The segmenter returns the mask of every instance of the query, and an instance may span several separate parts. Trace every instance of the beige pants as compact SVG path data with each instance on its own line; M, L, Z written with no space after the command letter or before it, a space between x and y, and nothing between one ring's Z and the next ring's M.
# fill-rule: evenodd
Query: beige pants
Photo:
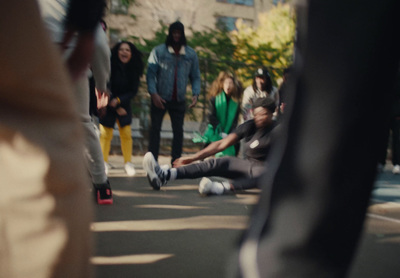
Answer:
M88 262L91 242L89 228L91 213L91 207L87 192L90 182L87 177L83 156L83 138L74 103L72 90L58 53L44 31L35 1L25 0L22 8L19 1L0 1L0 276L9 278L22 277L38 278L45 277L92 277Z

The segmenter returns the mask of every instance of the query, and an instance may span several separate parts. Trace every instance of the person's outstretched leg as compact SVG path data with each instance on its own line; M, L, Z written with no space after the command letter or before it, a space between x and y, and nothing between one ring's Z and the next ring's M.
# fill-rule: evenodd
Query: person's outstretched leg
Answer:
M143 169L146 171L148 180L150 184L153 188L155 190L160 190L161 187L166 184L169 178L168 176L167 178L167 171L163 170L159 165L151 152L147 152L144 157L143 160Z
M147 174L150 184L155 190L159 190L163 186L169 181L177 179L193 179L203 177L217 176L232 179L240 178L241 179L257 177L265 170L262 163L252 162L234 157L211 158L201 162L170 169L162 169L157 162L151 152L145 154L143 161L143 167Z

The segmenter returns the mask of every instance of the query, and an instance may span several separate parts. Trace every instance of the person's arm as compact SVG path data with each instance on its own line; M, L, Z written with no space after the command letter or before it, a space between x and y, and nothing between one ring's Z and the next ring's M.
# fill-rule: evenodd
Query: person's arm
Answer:
M95 39L95 47L92 60L91 62L91 66L93 74L96 84L96 89L102 93L108 92L107 83L110 76L110 50L108 45L107 38L105 33L99 24L97 28L96 28Z
M80 77L87 68L92 56L94 49L94 32L97 25L103 16L106 5L105 0L70 0L68 4L65 25L65 34L61 46L65 49L75 33L78 32L77 42L73 52L69 57L66 63L72 79L74 80Z
M218 141L213 142L210 144L205 148L193 155L187 157L183 157L179 158L174 161L173 165L175 168L178 167L188 164L192 163L192 162L206 158L224 150L230 146L234 145L235 144L239 141L239 136L235 133L231 133L226 137Z
M247 87L244 92L243 95L242 102L242 106L241 104L242 110L243 120L246 121L250 119L251 117L251 113L252 105L251 101L252 95L252 91L253 91L252 87Z
M200 95L201 79L199 65L197 54L195 52L191 70L189 76L191 82L193 98L192 96L192 102L189 107L190 108L194 107L196 104L198 99L199 93Z
M155 106L161 109L165 109L164 105L163 105L166 101L160 97L160 96L157 91L156 85L157 73L159 69L158 57L156 52L156 48L153 48L149 56L148 61L148 65L146 77L147 84L149 93Z
M217 127L220 122L217 117L217 114L215 104L215 97L212 97L210 100L209 104L209 108L208 123L212 125L214 129Z

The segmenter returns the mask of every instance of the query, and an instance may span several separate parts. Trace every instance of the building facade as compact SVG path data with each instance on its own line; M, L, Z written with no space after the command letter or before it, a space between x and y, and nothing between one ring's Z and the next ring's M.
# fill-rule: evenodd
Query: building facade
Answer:
M282 2L282 0L172 0L134 0L132 4L128 7L124 5L122 0L109 0L108 7L108 11L105 20L109 28L110 34L110 43L112 44L122 38L127 38L132 36L149 39L153 38L154 34L160 27L160 21L167 25L179 19L185 26L188 34L190 34L190 28L196 31L201 31L210 28L224 28L231 30L235 28L235 23L237 19L242 19L248 24L252 26L257 26L258 22L258 14L269 10L278 2Z

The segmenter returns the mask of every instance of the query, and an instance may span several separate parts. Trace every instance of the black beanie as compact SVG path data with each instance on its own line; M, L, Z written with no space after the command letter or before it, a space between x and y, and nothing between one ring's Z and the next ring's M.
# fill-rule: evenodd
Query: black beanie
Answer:
M184 31L184 25L179 21L177 21L173 23L169 26L169 33L166 39L166 43L164 43L168 46L173 44L172 32L173 30L177 30L181 31L182 35L180 44L182 45L186 45L186 39Z
M179 21L175 21L177 22L172 23L169 28L169 33L172 33L173 30L178 30L182 32L183 35L184 33L184 25Z

